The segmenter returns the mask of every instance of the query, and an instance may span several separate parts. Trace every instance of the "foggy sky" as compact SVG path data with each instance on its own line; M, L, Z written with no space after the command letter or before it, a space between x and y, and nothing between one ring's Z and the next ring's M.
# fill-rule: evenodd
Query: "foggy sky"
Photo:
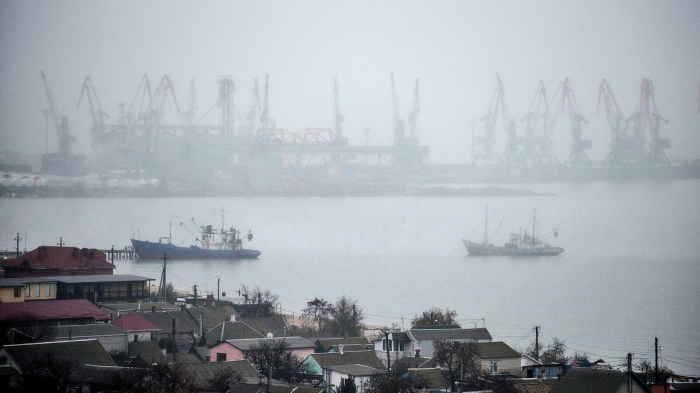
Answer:
M190 79L196 79L199 105L196 120L216 102L218 76L231 75L236 85L234 102L243 119L250 105L253 78L258 78L262 89L265 74L270 74L270 114L277 126L293 131L308 127L333 127L333 77L338 77L341 109L345 117L344 133L352 145L364 145L364 128L371 128L370 144L393 143L390 72L394 73L402 117L410 113L415 78L420 78L419 142L430 147L430 163L464 163L470 159L471 121L485 114L496 83L496 71L502 76L509 113L517 121L526 114L540 78L551 96L564 78L570 77L582 115L591 120L583 134L594 142L591 158L602 159L607 153L609 134L603 113L596 114L597 90L602 78L609 80L626 117L635 110L642 78L649 77L654 81L659 112L670 121L663 130L672 142L671 157L700 157L700 129L697 111L700 76L700 1L677 1L497 2L409 2L405 1L363 2L208 2L4 1L0 2L0 150L17 150L33 154L43 153L44 118L41 111L48 107L39 70L45 71L59 111L69 118L77 152L89 152L91 122L85 102L76 110L82 80L90 74L105 111L116 121L119 101L131 102L143 73L148 73L154 89L165 73L172 78L181 108L187 107ZM569 152L568 118L554 134L555 152L563 162ZM498 151L502 151L503 129L497 127ZM180 123L172 108L165 122ZM51 129L50 150L55 151L58 140ZM477 122L477 134L484 125Z

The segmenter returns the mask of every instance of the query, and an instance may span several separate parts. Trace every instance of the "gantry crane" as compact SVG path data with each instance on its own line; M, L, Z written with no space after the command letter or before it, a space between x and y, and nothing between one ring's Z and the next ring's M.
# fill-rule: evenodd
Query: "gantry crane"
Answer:
M543 81L540 80L528 113L520 120L526 122L527 131L524 140L524 145L520 152L523 160L532 162L532 164L549 163L556 163L558 160L551 147L550 135L551 131L549 120L550 111L545 88ZM537 131L541 126L542 130L541 135L537 135Z
M339 96L338 93L337 77L334 77L334 106L335 128L335 133L336 141L342 143L343 139L342 134L342 122L345 120L340 110Z
M399 108L395 87L393 73L394 72L390 73L391 79L393 117L394 137L394 145L401 145L404 141L405 137L404 122L400 115Z
M497 85L488 110L484 116L479 121L485 121L484 131L484 135L476 138L476 146L482 146L480 151L474 156L474 163L481 161L485 164L493 164L498 162L500 158L494 146L494 142L495 130L498 119L502 118L505 127L509 126L511 122L507 115L504 97L504 91L502 82L500 77L497 73Z
M647 78L642 81L640 88L640 98L638 106L633 117L639 120L637 125L642 136L642 140L648 128L651 140L649 144L649 162L653 165L659 164L664 165L670 165L670 162L663 150L670 148L670 140L666 138L661 138L661 122L668 123L668 120L664 118L659 112L656 105L654 83Z
M90 113L93 124L92 133L91 131L93 145L100 143L105 137L105 118L111 118L103 110L92 83L89 74L85 79L82 86L80 96L75 109L78 109L82 100L83 95L86 95ZM96 110L93 101L93 96L98 108Z
M605 161L610 165L615 165L634 163L638 158L637 150L639 149L636 139L628 134L628 120L625 119L614 95L611 87L607 81L603 79L599 87L597 112L599 112L601 100L602 98L605 106L605 113L610 132L610 151Z
M40 71L43 81L49 105L49 109L58 137L58 155L71 156L72 154L71 144L77 139L70 135L69 125L67 117L59 114L57 110L50 90L44 72Z
M562 92L561 104L561 113L567 113L569 118L572 137L571 152L565 163L572 167L586 165L589 161L585 151L592 149L592 141L588 139L583 139L582 125L590 122L580 113L571 83L569 78L566 78L562 84L561 88Z

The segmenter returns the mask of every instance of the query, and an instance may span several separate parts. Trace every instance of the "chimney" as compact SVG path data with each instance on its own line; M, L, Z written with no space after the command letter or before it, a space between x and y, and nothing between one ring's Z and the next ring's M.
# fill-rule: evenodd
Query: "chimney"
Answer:
M172 322L172 336L173 340L175 340L177 332L176 331L176 321L173 317Z
M199 335L202 336L203 332L203 325L202 316L201 312L200 312L198 320L199 326Z
M415 356L416 358L420 358L420 351L421 351L420 349L416 349L415 352Z
M180 305L180 310L184 312L185 310L186 312L186 306L187 305L184 304Z
M344 346L343 344L339 344L338 346L338 350L339 354L341 354L342 356L343 352Z
M155 313L156 311L156 306L152 306L152 313Z
M75 258L77 259L80 255L79 249L74 247L73 246L72 252L73 258Z
M161 348L161 351L162 355L166 356L167 355L167 351L166 348Z
M236 322L236 319L235 314L231 314L230 318L230 322Z
M48 259L48 247L44 246L40 246L38 250L38 259L41 261L47 259Z

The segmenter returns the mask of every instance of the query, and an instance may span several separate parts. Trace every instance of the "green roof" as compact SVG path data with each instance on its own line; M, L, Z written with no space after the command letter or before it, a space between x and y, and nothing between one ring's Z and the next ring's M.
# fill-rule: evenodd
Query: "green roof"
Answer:
M117 366L108 353L97 339L80 340L38 343L6 345L3 348L17 365L23 370L29 367L34 363L45 361L48 357L53 356L56 361L68 361L76 368L88 364L104 366Z
M520 358L522 355L503 342L485 342L483 343L477 343L475 344L478 350L478 356L482 359L514 358Z
M321 371L316 368L328 368L332 366L349 365L360 365L372 367L379 370L386 370L386 368L382 362L377 356L374 351L358 351L358 352L330 353L318 353L310 354L305 361L306 363L310 358L315 363L317 367L312 364L309 364L319 375Z
M256 331L248 325L242 322L232 322L228 321L220 324L205 333L206 346L210 346L222 341L233 339L265 338L262 334ZM223 338L222 335L222 329L223 331Z
M257 383L258 374L254 367L246 360L238 361L216 362L198 363L184 363L177 366L179 371L187 375L194 385L205 387L208 385L208 380L212 378L219 369L224 368L233 372L237 373L242 377L244 382L253 383Z
M331 348L333 346L340 344L348 345L355 344L369 344L368 340L363 337L358 337L354 338L338 338L320 339L316 340L315 344L318 350L324 352L328 352Z
M628 373L615 370L609 370L582 368L571 368L552 388L549 393L585 393L589 392L604 393L617 393L622 386L626 392L626 386L628 378ZM638 377L633 373L633 384L638 386L633 390L651 392L648 386L640 381Z
M417 368L413 369L409 369L408 372L411 376L421 381L426 383L428 388L443 388L451 386L450 381L443 375L443 371L439 369L435 368Z

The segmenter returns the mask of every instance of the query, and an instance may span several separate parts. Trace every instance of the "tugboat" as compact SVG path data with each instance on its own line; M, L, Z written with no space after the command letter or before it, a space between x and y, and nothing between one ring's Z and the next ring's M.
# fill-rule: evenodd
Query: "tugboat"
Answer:
M487 207L485 224L484 241L480 244L463 238L464 245L467 250L469 255L491 255L514 256L551 256L558 255L564 252L564 249L560 247L554 247L542 242L540 238L553 233L554 238L558 237L558 230L555 229L538 237L535 236L536 214L536 208L533 217L533 222L532 235L528 235L526 230L524 234L516 233L511 233L509 241L502 246L496 246L489 242L488 225L488 209Z
M222 220L222 226L220 230L214 229L212 225L199 226L193 218L185 223L180 222L180 226L184 227L196 240L199 244L191 245L187 247L172 245L172 220L170 224L171 229L169 236L159 238L158 243L131 239L132 244L139 258L150 259L162 258L164 254L169 258L176 259L254 259L261 255L261 251L243 248L243 239L252 240L253 236L250 230L241 237L241 231L232 226L229 230L224 230L224 208L221 212ZM186 224L192 222L200 235L195 234Z

